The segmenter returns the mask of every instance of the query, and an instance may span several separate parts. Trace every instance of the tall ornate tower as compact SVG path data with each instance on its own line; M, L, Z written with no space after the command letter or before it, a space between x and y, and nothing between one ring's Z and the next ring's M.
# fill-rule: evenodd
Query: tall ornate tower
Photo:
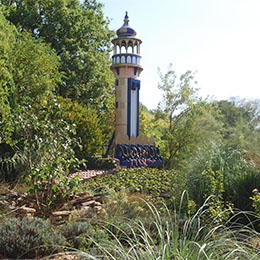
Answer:
M121 167L157 166L162 164L162 158L159 149L155 147L153 137L149 139L147 137L139 135L139 103L140 81L137 79L142 71L143 70L140 64L141 57L140 54L140 46L142 42L141 40L135 37L136 33L134 29L130 27L128 14L126 13L123 26L117 30L117 38L113 39L112 43L114 44L114 53L112 57L112 64L111 68L116 78L116 115L114 143L115 153L115 158L119 159ZM106 155L107 155L111 146L112 146L113 138L112 136Z
M140 54L140 46L142 42L141 40L135 37L136 33L134 29L130 27L128 14L126 13L123 26L117 30L117 38L113 39L114 50L114 54L112 57L112 67L111 67L116 79L116 111L115 134L115 144L129 142L130 138L133 142L139 135L139 102L140 80L137 79L143 69L140 64L141 57Z

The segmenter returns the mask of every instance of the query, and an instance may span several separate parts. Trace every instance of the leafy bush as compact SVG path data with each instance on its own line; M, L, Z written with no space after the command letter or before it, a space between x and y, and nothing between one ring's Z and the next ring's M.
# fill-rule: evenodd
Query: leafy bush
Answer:
M101 121L102 117L100 112L98 112L95 108L88 105L80 104L67 98L58 97L58 101L61 107L65 112L63 116L64 120L69 124L75 126L76 134L78 138L80 138L81 143L73 146L73 148L78 158L84 158L94 156L101 154L101 148L104 141L104 135L103 126Z
M97 158L99 157L93 158L94 157L86 159L87 163L87 168L90 169L113 169L117 167L117 159L113 158Z
M58 104L53 100L49 100L48 103L35 113L33 107L29 106L18 111L16 117L9 118L12 123L12 127L5 130L4 140L10 144L10 146L24 154L24 170L23 175L27 184L30 186L30 192L34 195L37 202L38 210L43 214L50 211L50 207L57 196L62 191L64 197L67 197L78 189L79 183L78 178L69 178L70 169L75 168L79 163L72 148L77 141L73 127L62 119L63 113Z
M253 201L253 205L252 205L255 210L255 211L259 216L260 214L260 194L258 190L258 188L257 190L256 188L252 190L253 196L252 196L249 198Z
M34 218L26 217L22 219L12 218L5 222L1 224L0 229L0 254L5 257L12 257L16 258L23 257L34 258L38 256L48 255L49 254L58 251L58 248L65 245L65 239L62 235L58 233L51 227L50 223L39 218Z
M24 170L25 166L25 161L26 161L24 153L18 150L6 143L1 143L0 146L0 180L3 180L11 182L14 181L21 176L21 172Z

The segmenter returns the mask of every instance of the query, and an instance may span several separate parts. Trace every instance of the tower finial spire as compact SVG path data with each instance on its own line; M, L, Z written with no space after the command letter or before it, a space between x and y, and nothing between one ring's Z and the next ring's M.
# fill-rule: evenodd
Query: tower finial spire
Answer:
M117 30L117 33L118 37L133 37L137 34L136 33L134 29L130 27L129 23L129 19L128 12L127 10L124 18L124 23L122 27Z
M127 23L129 22L128 11L126 11L125 18L124 17L124 22Z

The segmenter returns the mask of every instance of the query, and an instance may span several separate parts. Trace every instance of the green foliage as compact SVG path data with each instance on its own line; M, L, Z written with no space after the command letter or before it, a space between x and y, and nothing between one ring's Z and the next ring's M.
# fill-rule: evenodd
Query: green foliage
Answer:
M252 205L252 203L249 198L251 195L251 191L258 185L260 181L260 177L259 173L254 172L251 170L252 171L247 171L237 177L233 184L233 189L227 190L226 193L229 199L230 197L235 206L241 209L246 210L253 210Z
M43 193L42 197L44 203L50 205L57 195L60 191L58 188L59 185L63 190L63 196L65 197L76 192L79 186L79 181L77 178L69 179L69 173L78 163L75 158L73 149L72 148L77 142L73 136L74 130L66 122L62 120L62 113L57 105L50 108L43 112L44 120L39 120L36 118L26 118L28 126L27 130L24 133L24 143L28 158L30 173L27 178L33 185L31 191L33 191L37 198L37 191L42 191ZM32 156L36 156L33 159Z
M117 220L104 227L111 237L102 243L97 243L97 251L93 254L88 250L80 254L82 258L91 259L98 259L101 257L109 259L123 259L154 260L159 259L166 260L171 259L178 260L187 259L192 260L198 259L202 260L211 259L227 260L232 259L258 259L259 253L258 246L248 242L254 240L258 241L260 235L254 230L236 223L232 225L228 223L229 226L221 225L217 227L213 224L209 223L203 223L202 219L207 210L208 206L206 201L201 208L191 217L184 218L179 214L180 210L172 214L166 214L162 216L153 205L147 204L150 210L149 218L143 219L129 219ZM237 213L237 217L244 213Z
M17 0L11 1L1 0L0 4L5 7L5 17L17 27L19 31L25 31L30 32L35 38L41 38L53 48L61 59L60 72L64 73L63 81L56 90L59 95L70 98L81 102L94 104L99 107L102 107L107 98L111 96L112 90L113 75L110 69L110 58L109 54L111 41L113 34L108 27L108 21L104 18L102 10L102 5L95 0L85 0L81 5L79 0L41 0L29 1Z
M95 246L96 243L100 243L102 241L110 239L106 231L98 226L99 225L92 225L86 222L72 222L67 224L66 224L61 227L60 230L62 234L66 239L70 246L75 249L80 249L85 250Z
M59 97L58 101L60 105L64 112L64 119L71 125L75 125L76 134L80 141L80 146L74 147L74 150L76 153L79 158L93 157L96 155L101 154L101 147L103 143L104 134L103 127L101 123L100 116L97 110L89 105L80 104L75 101L74 102L69 99L66 99Z
M155 111L150 111L142 104L140 104L140 133L148 137L153 136L154 140L155 140L156 146L160 148L160 152L164 154L167 149L164 138L164 134L165 130L167 127L167 123L165 119L166 118L161 118L157 115L162 111L157 110Z
M11 257L16 259L25 257L34 258L40 256L45 256L55 252L59 250L60 251L65 244L65 238L60 234L55 231L51 226L49 222L38 218L31 218L27 217L22 219L12 218L8 220L0 225L0 255L4 257Z
M41 202L49 208L55 198L56 194L61 192L60 187L64 196L73 193L78 185L77 179L70 180L68 177L69 171L76 163L74 152L72 148L76 146L77 142L72 124L70 125L64 120L62 110L55 99L54 92L61 81L61 76L58 70L59 66L59 59L53 50L41 40L33 38L27 33L23 32L18 32L1 16L0 26L6 27L10 29L1 31L2 44L3 48L0 48L3 52L4 68L9 71L8 77L0 77L0 86L4 86L7 101L3 102L9 109L2 107L7 113L2 113L0 119L0 138L1 150L0 167L1 175L6 179L12 180L17 176L26 175L26 181L32 185L30 190L34 193L39 206L39 200L38 192L41 192ZM57 182L60 186L58 189Z
M60 80L60 75L58 71L59 59L51 48L39 40L31 38L27 33L20 33L4 19L1 13L1 19L0 26L4 28L1 31L1 59L3 67L0 70L6 75L0 78L0 90L2 86L6 94L0 97L5 99L4 101L5 107L1 106L0 117L0 134L1 154L0 160L1 176L8 180L14 180L17 176L21 176L28 168L32 169L32 160L41 158L32 153L37 151L36 145L33 149L32 145L36 132L36 128L38 129L47 123L47 118L44 119L43 110L52 102L53 96L53 91L56 85ZM40 135L36 137L40 140Z
M188 178L188 190L191 197L198 205L202 205L204 199L207 196L213 195L219 197L219 194L215 192L217 187L210 182L210 176L205 175L210 168L216 176L220 181L217 189L222 195L222 199L226 202L230 202L237 208L245 210L250 210L250 203L249 198L251 190L255 187L259 180L259 175L256 168L247 160L245 154L231 147L225 146L220 140L219 143L211 142L207 149L203 148L199 149L191 161L186 164L185 168Z
M52 203L56 198L57 194L63 193L63 197L68 196L76 191L79 186L79 181L77 178L69 179L69 171L79 163L75 160L74 152L72 148L77 141L73 136L73 129L62 118L62 112L57 104L50 101L45 107L38 111L37 115L34 113L32 108L22 109L19 114L14 117L11 121L13 126L5 131L5 140L13 147L17 150L21 150L25 159L24 163L26 168L24 172L25 181L31 186L30 190L35 196L39 209L43 215L46 210L48 211ZM42 203L45 207L41 208ZM3 128L6 126L3 122Z
M159 119L164 120L164 127L161 123L161 135L162 153L165 159L165 164L167 168L182 168L184 161L193 156L198 148L207 144L209 140L217 138L221 127L212 114L215 112L214 106L198 98L196 95L197 90L192 86L197 82L194 82L194 76L192 72L188 71L180 77L180 78L177 82L177 77L175 72L170 64L168 72L164 75L159 71L161 82L158 87L163 91L163 99L155 113L156 122Z
M202 176L201 185L199 189L200 192L203 197L203 201L208 197L211 195L213 195L217 197L219 199L223 199L224 185L224 180L223 173L220 171L214 171L211 169L205 169L201 174Z
M138 168L136 169L123 169L113 174L102 176L96 177L88 181L87 186L95 191L99 192L107 188L112 188L116 191L119 191L123 188L130 192L144 193L151 196L153 200L162 200L163 196L168 201L169 207L174 208L174 206L178 206L181 197L182 191L186 189L186 185L185 176L173 170L161 170L149 168Z
M180 152L183 146L182 142L174 137L178 135L183 135L179 132L185 128L187 115L190 111L190 106L194 103L195 99L195 93L196 91L191 85L193 81L193 75L191 71L188 71L180 77L178 84L177 81L177 77L175 72L172 68L172 64L170 64L168 71L164 75L159 71L161 81L157 87L163 91L163 100L160 104L159 107L165 114L167 124L167 128L164 129L164 134L166 143L167 153L165 157L167 166L169 168L174 167L172 160L176 158Z
M7 182L12 182L18 179L22 174L22 173L25 169L25 163L26 159L24 153L20 151L13 146L13 147L8 144L4 143L0 144L0 180L9 181Z
M204 221L208 221L210 219L214 218L214 223L217 225L225 223L228 219L229 219L231 211L226 209L231 209L231 207L230 203L226 203L223 201L224 185L224 177L222 172L220 171L214 171L211 169L207 169L202 172L202 179L200 185L199 192L204 198L204 200L208 197L209 197L208 204L209 208L207 214L207 215L204 219ZM205 194L201 194L202 192Z
M249 198L253 201L253 205L252 205L255 211L259 216L260 214L260 195L257 189L256 188L252 190L253 196L252 196Z
M87 159L87 165L88 169L102 169L104 170L113 169L117 168L118 164L119 164L118 159L112 158L108 158L92 157Z
M14 46L14 51L11 57L8 58L12 60L13 67L12 74L15 87L15 91L13 95L13 103L19 106L32 106L38 109L52 97L56 84L60 82L60 75L58 71L59 64L59 60L54 51L42 41L33 38L28 34L24 33L19 35Z
M55 88L56 84L60 81L60 74L58 73L59 59L51 48L39 40L33 39L28 33L18 33L1 15L1 24L9 30L7 32L6 29L1 30L1 57L0 82L0 90L6 92L1 95L1 102L5 104L5 109L2 109L3 114L11 110L12 114L20 106L26 106L30 105L38 108L52 96L52 92Z
M15 42L15 37L16 31L14 26L13 26L5 19L0 10L0 120L10 113L10 109L9 96L13 89L14 84L11 71L13 66L10 60L13 52L13 42ZM0 141L1 144L1 138Z

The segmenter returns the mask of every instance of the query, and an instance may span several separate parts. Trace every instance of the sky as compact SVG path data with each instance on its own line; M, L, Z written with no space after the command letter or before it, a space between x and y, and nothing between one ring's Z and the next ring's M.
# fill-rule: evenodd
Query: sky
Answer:
M199 88L199 97L221 100L236 97L251 99L260 98L260 0L132 0L99 0L104 6L104 16L110 19L110 29L116 30L122 26L126 10L130 20L130 26L135 29L137 33L136 37L142 40L141 51L143 71L140 76L141 86L140 101L150 109L155 109L162 98L162 92L158 88L159 77L158 68L164 73L168 71L169 63L173 63L173 68L179 76L189 70L195 72L195 78L198 83L195 87Z

